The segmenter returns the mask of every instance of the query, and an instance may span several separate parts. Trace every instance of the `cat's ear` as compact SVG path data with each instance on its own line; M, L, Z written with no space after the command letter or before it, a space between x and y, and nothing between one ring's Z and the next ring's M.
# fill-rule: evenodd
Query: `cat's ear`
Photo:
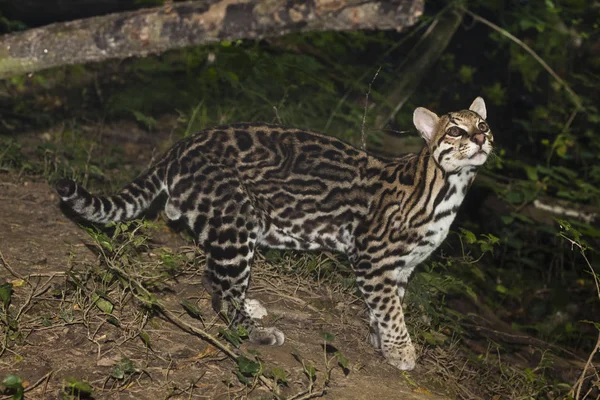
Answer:
M413 116L413 122L415 126L427 143L431 141L436 130L439 121L439 117L434 113L423 107L419 107L415 109Z
M481 116L484 119L488 118L487 117L487 113L485 103L482 97L477 97L473 102L469 108L469 110L474 112Z

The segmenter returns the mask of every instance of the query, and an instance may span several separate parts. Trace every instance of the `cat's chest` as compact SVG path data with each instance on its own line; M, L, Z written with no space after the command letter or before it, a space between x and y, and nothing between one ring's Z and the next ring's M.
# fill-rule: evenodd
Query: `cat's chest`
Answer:
M405 250L404 261L406 266L413 267L427 259L442 243L446 238L449 232L451 225L464 198L464 192L463 187L465 183L463 179L452 179L450 183L449 195L444 198L431 213L431 218L428 223L421 226L412 228L413 234L412 233L413 240L405 242Z
M405 244L402 259L406 267L414 267L427 259L441 244L444 241L448 234L454 215L451 215L439 221L432 223L418 233L413 234L418 239L413 242Z
M453 214L438 221L431 224L427 229L418 247L422 247L421 248L423 252L428 252L427 257L432 252L439 247L446 238L449 232L452 223L455 216L455 211Z

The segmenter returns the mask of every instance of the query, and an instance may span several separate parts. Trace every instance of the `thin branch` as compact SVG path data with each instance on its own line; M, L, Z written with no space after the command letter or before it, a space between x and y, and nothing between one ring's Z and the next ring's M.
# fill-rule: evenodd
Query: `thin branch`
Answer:
M365 130L365 125L368 106L369 94L370 96L372 86L378 76L380 71L382 67L380 66L376 72L368 86L368 90L365 97L364 114L363 114L361 134L362 150L366 151L367 150Z
M580 98L562 78L531 48L525 43L506 30L486 19L466 9L461 7L462 10L478 21L486 25L514 42L523 48L527 52L568 92L575 105L578 110L583 109L582 103Z
M6 260L1 250L0 253L0 261L2 265L9 273L18 279L24 281L28 283L26 279L15 271L12 268Z
M220 341L214 336L202 329L193 326L180 319L177 315L170 310L158 300L150 301L147 299L153 297L149 291L138 281L131 278L129 274L120 268L110 264L109 268L116 272L135 286L135 290L147 298L136 297L142 301L147 303L157 309L170 321L180 328L200 337L220 350L233 360L238 361L238 356L231 348ZM277 385L270 379L260 374L258 378L267 388L275 393L278 391Z
M578 400L580 399L581 391L585 380L586 372L591 366L596 376L598 376L596 369L593 365L593 358L600 349L600 332L599 330L597 341L594 348L590 354L578 380L570 391L571 396L575 394L574 398ZM570 242L572 246L577 246L587 265L591 271L596 287L599 300L600 298L600 281L585 253L585 248L578 242L561 233L560 236ZM584 399L588 396L586 395L584 395Z
M314 392L310 391L305 391L291 397L287 400L304 400L321 397L328 393L327 392L324 388L322 390Z
M597 341L595 346L593 350L590 354L586 363L578 380L574 386L571 390L571 397L576 388L576 392L574 397L576 400L580 399L581 390L585 381L585 377L586 373L590 366L593 368L592 362L595 355L600 349L600 333L599 331Z

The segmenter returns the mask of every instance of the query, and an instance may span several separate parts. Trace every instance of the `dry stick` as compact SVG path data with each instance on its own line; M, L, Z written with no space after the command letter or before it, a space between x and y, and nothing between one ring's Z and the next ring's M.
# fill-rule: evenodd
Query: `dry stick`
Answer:
M595 375L598 376L596 369L592 364L593 359L595 354L600 350L600 332L598 332L598 338L594 347L587 360L579 378L569 393L572 397L574 393L577 400L581 394L581 389L585 380L585 375L589 367L592 366ZM561 233L561 237L567 240L571 243L571 246L575 246L579 247L579 252L583 257L583 258L590 269L594 278L594 282L596 285L596 290L598 293L598 297L600 300L600 281L598 281L598 278L588 259L582 246L578 243L572 239L562 234ZM575 392L575 388L577 388L576 394ZM584 397L587 397L587 393Z
M154 304L159 307L160 312L177 326L182 329L199 336L213 345L237 362L238 355L212 335L201 329L195 327L183 321L158 301L157 300ZM258 378L267 388L277 394L278 390L277 385L273 383L273 381L261 374Z
M580 98L562 78L560 78L556 72L532 49L522 41L504 29L484 18L464 8L460 7L461 10L468 14L477 21L481 22L519 45L526 51L569 93L578 110L583 108Z
M279 125L283 125L282 121L278 112L278 110L277 106L273 106L274 112L275 112L276 120L278 121Z
M600 332L599 332L597 341L595 346L589 356L585 366L582 371L580 377L571 390L570 395L573 396L576 387L575 399L579 399L585 378L585 375L589 367L592 366L597 377L598 375L594 366L593 368L592 362L595 355L600 349ZM594 270L585 253L584 249L582 245L564 235L560 235L562 237L570 242L572 246L576 246L579 248L580 252L587 264L591 271L596 287L599 299L600 299L600 282ZM587 393L584 397L587 397Z
M595 354L600 350L600 332L599 332L597 341L595 346L593 350L590 354L583 370L580 377L571 391L572 393L575 387L577 387L577 389L574 399L579 400L582 387L585 380L585 375L588 369L592 364L593 359ZM593 366L591 367L596 369Z
M31 385L29 387L25 388L24 392L28 392L34 389L42 383L45 382L47 383L48 381L55 372L54 369L46 374L41 378L37 381Z
M327 392L325 388L321 390L316 392L302 392L287 399L290 400L305 400L324 396Z
M198 336L207 341L220 350L232 359L237 362L238 358L237 354L227 346L220 342L216 337L201 329L193 326L183 321L159 301L158 300L152 301L142 298L141 299L143 302L148 303L152 306L157 307L162 314L173 323L180 328ZM153 297L150 292L137 281L130 279L129 275L123 270L111 264L108 268L112 269L131 283L135 284L137 290L149 298ZM261 374L258 378L270 390L276 393L278 392L277 385Z
M371 90L372 85L376 79L381 69L381 65L373 77L372 81L369 83L368 88L365 99L364 112L362 121L361 138L362 146L362 150L366 151L367 149L366 144L365 125L368 105L368 101Z
M0 253L0 260L5 269L7 269L10 274L19 279L28 283L25 278L13 270L12 268L6 260L1 250Z

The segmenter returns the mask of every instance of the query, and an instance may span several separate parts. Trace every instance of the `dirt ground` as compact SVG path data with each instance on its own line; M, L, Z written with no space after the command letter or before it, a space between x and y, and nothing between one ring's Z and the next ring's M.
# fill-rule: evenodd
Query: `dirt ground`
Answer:
M90 236L60 211L58 198L46 182L20 182L7 174L0 174L0 249L3 258L0 267L0 282L12 282L14 287L11 310L18 315L19 335L10 341L0 358L0 376L15 374L26 380L26 399L63 399L70 382L87 382L93 387L93 399L198 399L273 398L274 394L263 384L250 378L249 384L242 384L236 375L237 367L233 361L201 338L174 325L162 315L142 312L143 307L126 294L108 293L116 304L112 314L121 322L119 327L107 322L107 313L93 306L85 307L85 300L68 289L69 271L75 273L99 267L99 257ZM306 399L319 396L328 399L443 399L445 394L428 386L428 363L419 363L414 371L408 373L399 371L385 363L383 358L367 342L367 320L363 303L351 294L320 287L313 281L288 277L284 279L258 267L249 296L259 299L269 310L269 323L275 323L286 335L286 342L281 348L243 345L236 351L251 357L259 357L265 368L278 367L286 373L287 385L278 385L282 398ZM188 323L216 334L222 323L211 309L208 295L202 286L200 271L189 271L168 281L156 297L172 312ZM152 238L154 246L169 247L174 253L189 251L191 244L164 226ZM187 315L181 305L183 298L197 305L206 319L204 323ZM325 352L322 331L334 335L334 351ZM349 361L346 370L338 364L335 348ZM315 379L309 379L311 365L316 368ZM331 379L325 384L329 370ZM86 398L83 391L78 397Z

